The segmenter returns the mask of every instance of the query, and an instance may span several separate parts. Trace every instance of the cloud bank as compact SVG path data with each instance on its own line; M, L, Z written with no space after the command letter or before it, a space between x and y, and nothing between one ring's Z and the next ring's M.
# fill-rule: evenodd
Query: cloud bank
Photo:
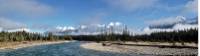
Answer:
M198 22L198 18L197 20L196 18L192 20L188 20L188 17L186 20L186 18L182 16L179 16L175 17L163 18L159 20L154 20L149 22L150 24L148 27L144 28L142 32L140 33L145 34L149 34L153 32L161 32L165 31L168 32L181 30L196 29L198 28L198 24L195 22Z
M182 16L179 16L175 17L171 17L158 19L146 22L148 23L146 24L149 24L151 26L159 26L166 25L170 25L178 23L183 23L186 19L186 18Z
M1 17L0 20L0 28L2 28L4 30L8 30L21 28L25 28L26 26L26 25L21 23L10 20L6 18Z
M150 28L148 27L144 28L143 32L142 33L143 34L150 34L154 32L165 32L163 31L168 32L172 32L173 31L184 30L193 29L197 29L198 28L198 24L191 24L193 25L189 24L177 24L175 25L171 28L164 29L158 28ZM140 33L140 34L141 34L141 33Z

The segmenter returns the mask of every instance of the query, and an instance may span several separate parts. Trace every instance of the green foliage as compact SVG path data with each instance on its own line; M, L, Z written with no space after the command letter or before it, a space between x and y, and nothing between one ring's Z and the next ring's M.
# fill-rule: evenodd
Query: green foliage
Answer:
M2 31L4 32L0 32L0 42L6 42L10 41L8 42L17 41L50 41L65 40L70 40L68 39L72 40L72 38L66 39L64 39L64 38L60 36L56 36L51 33L48 34L48 36L44 36L38 33L28 33L24 31L18 32L6 32Z
M198 29L191 29L187 30L178 31L168 32L155 32L149 35L143 34L145 35L140 35L130 36L128 32L129 31L124 31L123 34L109 34L105 33L107 34L95 35L86 35L72 36L74 39L75 40L91 41L98 41L96 42L103 41L120 41L118 40L123 41L136 41L134 42L140 41L144 41L159 42L172 42L170 43L179 42L193 42L197 43L198 41ZM96 37L99 36L101 37ZM183 44L184 46L184 43Z
M150 41L165 42L173 42L171 43L176 42L193 42L197 43L198 41L198 30L196 29L190 29L188 30L177 31L169 32L155 32L149 35L138 35L133 37L136 39L142 41Z
M124 30L123 33L124 34L112 34L114 33L108 34L107 32L102 34L96 35L70 35L58 36L51 34L53 33L48 33L48 35L46 36L42 35L38 33L28 33L24 31L20 32L3 32L5 31L0 32L0 42L15 41L39 41L37 40L42 41L49 41L66 40L72 40L89 41L94 41L98 42L103 41L135 41L135 42L139 41L143 41L160 42L172 42L170 43L181 42L183 46L184 44L184 42L193 42L198 43L198 29L191 29L187 30L178 31L168 32L155 32L149 35L137 35L133 36L129 35L129 34L128 30Z

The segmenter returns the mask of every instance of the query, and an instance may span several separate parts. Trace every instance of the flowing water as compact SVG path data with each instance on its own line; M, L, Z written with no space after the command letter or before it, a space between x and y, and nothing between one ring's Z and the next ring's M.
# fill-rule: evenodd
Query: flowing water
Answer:
M93 50L85 49L81 47L80 48L80 44L84 44L83 42L75 41L77 42L72 42L64 43L56 44L44 45L29 47L19 49L15 50L5 51L0 51L0 56L150 56L148 55L144 55L128 54L119 53L107 52L97 51Z

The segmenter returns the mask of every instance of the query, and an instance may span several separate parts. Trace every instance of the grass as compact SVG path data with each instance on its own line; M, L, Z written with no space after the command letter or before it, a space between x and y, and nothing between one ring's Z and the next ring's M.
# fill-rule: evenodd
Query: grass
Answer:
M38 43L51 42L57 42L55 41L19 41L15 42L0 42L0 49L11 48L19 47L19 45L29 45L30 43L30 45L34 43Z

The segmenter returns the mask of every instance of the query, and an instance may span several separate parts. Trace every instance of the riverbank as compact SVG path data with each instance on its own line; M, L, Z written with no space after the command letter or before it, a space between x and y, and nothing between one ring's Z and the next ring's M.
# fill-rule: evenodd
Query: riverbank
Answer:
M42 45L55 44L67 42L71 42L69 41L24 41L20 42L0 42L0 50L13 49L17 49L27 47L33 46Z
M198 48L172 48L164 47L160 48L162 47L150 46L153 45L171 45L171 43L166 43L150 42L136 42L138 43L132 42L128 42L124 43L129 45L124 45L114 44L107 46L102 46L102 43L91 42L83 41L78 41L73 43L74 42L70 41L26 41L22 42L15 42L1 43L0 48L0 50L7 50L14 49L18 50L19 48L30 47L40 45L45 45L44 48L41 49L47 51L51 50L53 50L49 52L54 52L58 47L58 51L61 52L66 53L66 50L71 50L75 49L73 53L80 53L78 52L82 53L82 52L84 53L85 51L76 51L79 50L85 50L86 48L87 52L89 50L99 51L97 52L107 52L105 53L109 52L122 54L133 55L144 55L142 54L147 55L197 55L198 53ZM197 47L197 45L193 43L185 43L185 46ZM65 43L65 45L61 44L59 46L55 45L51 45L52 47L53 48L49 47L45 47L46 45L53 44L58 44L60 43ZM39 48L40 50L40 47L35 48L31 49L31 50ZM181 43L176 43L177 47L178 45L179 44ZM73 42L71 43L67 43L69 42ZM53 46L57 46L56 48ZM82 48L84 48L84 49L80 49ZM136 44L138 45L133 45ZM41 53L43 52L38 52ZM77 49L78 47L79 49ZM37 51L36 49L35 51ZM94 51L90 51L92 52ZM31 51L30 53L32 53ZM55 53L57 53L56 51Z
M116 45L102 46L102 43L99 43L92 42L84 44L83 44L80 46L86 49L90 49L92 50L103 51L114 52L119 53L134 54L141 54L156 55L197 55L198 53L198 48L163 48L159 47L151 46L150 45L168 45L168 46L172 44L170 43L157 43L151 42L153 43L149 42L128 42L125 44L138 44L136 45ZM185 45L193 47L197 47L197 45L192 43L185 43ZM176 43L177 46L181 46L182 45L177 45L181 43ZM141 46L143 45L148 45L150 46Z

